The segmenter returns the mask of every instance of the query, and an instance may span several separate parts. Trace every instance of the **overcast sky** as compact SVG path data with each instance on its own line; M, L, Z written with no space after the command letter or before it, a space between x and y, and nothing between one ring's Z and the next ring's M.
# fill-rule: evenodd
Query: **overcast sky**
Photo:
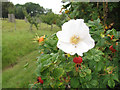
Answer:
M31 2L39 4L39 5L44 7L45 8L53 9L52 10L53 12L57 14L59 14L60 9L61 10L62 5L61 1L63 0L10 0L9 1L14 3L12 4L19 4L17 3L21 4L25 4L27 2Z

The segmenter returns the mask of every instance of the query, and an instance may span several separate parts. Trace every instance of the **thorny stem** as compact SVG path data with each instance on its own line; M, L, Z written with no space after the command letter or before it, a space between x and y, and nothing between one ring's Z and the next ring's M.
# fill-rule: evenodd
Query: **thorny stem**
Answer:
M31 90L32 90L32 87L37 83L39 82L35 82L31 88Z

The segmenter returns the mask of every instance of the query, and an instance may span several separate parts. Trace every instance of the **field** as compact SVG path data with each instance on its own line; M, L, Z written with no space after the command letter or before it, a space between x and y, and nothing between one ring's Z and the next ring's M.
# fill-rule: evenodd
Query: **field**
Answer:
M50 35L60 30L57 26L54 25L54 27L52 31L51 32L51 27L48 25L43 23L42 22L38 31L33 25L33 29L31 32L29 29L30 24L25 22L24 20L16 20L16 31L15 28L15 24L13 23L8 22L7 19L2 21L2 70L3 68L2 77L2 87L5 88L27 88L30 83L34 83L36 80L35 70L36 66L36 57L39 55L38 50L38 43L34 43L33 40L33 39L36 34L36 32L39 36L46 35ZM28 67L26 68L24 68L25 63L26 64L28 64Z

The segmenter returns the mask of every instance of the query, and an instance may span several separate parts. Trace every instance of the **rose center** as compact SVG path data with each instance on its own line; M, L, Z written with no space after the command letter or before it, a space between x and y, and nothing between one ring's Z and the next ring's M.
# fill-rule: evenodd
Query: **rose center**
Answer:
M76 35L75 35L71 37L70 42L73 44L78 44L79 40L80 42L80 37Z

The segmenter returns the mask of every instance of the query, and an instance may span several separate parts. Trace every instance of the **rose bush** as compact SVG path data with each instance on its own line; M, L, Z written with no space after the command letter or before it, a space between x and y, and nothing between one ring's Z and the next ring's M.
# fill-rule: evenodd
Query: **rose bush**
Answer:
M41 83L31 84L32 89L33 88L107 88L108 86L111 88L115 87L115 85L118 85L119 81L118 74L119 76L119 69L118 64L119 60L118 55L120 50L118 49L119 45L119 38L118 33L115 29L109 30L105 32L102 24L101 24L99 19L92 21L90 21L85 24L82 21L83 28L80 23L76 24L75 23L73 19L73 23L71 20L71 26L68 25L68 27L64 27L64 24L62 29L66 29L61 31L60 31L56 34L51 35L50 37L46 36L44 37L44 41L40 42L40 46L39 47L40 51L40 56L37 57L37 62L36 77L40 77L40 79L44 81L41 85ZM84 42L81 44L77 45L82 38L81 36L88 39L85 39L86 42ZM111 39L108 35L108 34L112 36L113 35L115 36ZM75 49L72 54L70 53L72 49ZM62 45L62 44L64 45L59 47L59 42ZM75 32L70 30L73 29L75 30ZM112 49L113 50L115 51L113 53ZM82 56L80 58L79 54L80 55ZM75 28L79 28L79 30L77 29ZM75 36L76 34L77 32L77 36ZM64 46L66 44L67 44L65 47ZM75 27L72 26L76 25L75 26ZM72 45L71 46L71 47L68 46ZM87 30L90 29L89 31ZM86 37L83 36L85 35ZM95 42L95 47L94 45ZM78 50L77 52L75 51Z

